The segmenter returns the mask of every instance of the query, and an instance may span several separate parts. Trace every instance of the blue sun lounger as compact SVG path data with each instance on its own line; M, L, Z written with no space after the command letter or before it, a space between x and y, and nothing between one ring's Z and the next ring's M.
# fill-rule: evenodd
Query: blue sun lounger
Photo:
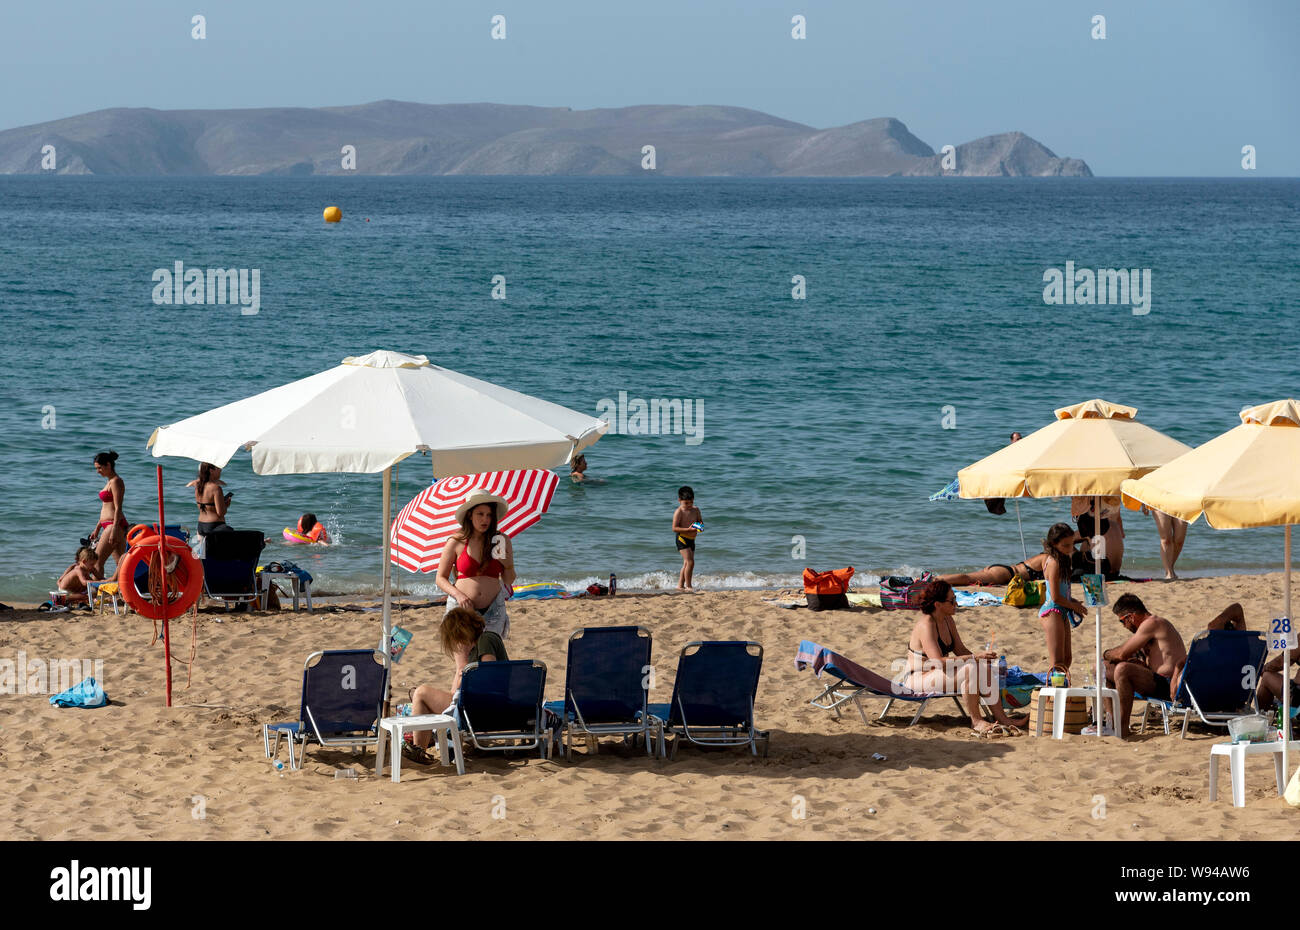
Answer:
M877 719L884 719L896 700L917 704L917 710L908 726L914 725L920 720L930 700L952 698L962 716L966 716L966 712L960 701L960 694L953 692L917 692L853 662L842 655L805 639L800 645L796 660L796 667L801 670L811 667L817 676L827 673L835 679L808 703L817 707L833 711L838 719L844 704L851 702L859 714L864 724L869 723L861 703L864 698L885 698L887 703Z
M543 695L547 670L545 664L535 659L471 663L463 669L460 689L455 694L451 711L462 733L468 733L474 746L484 751L537 750L542 758L550 759L554 736L543 705Z
M569 639L564 699L546 703L545 708L561 718L566 757L571 760L573 737L586 737L593 748L601 735L644 739L647 755L654 752L652 738L658 734L660 756L663 752L663 735L661 722L649 714L648 705L652 636L645 628L635 626L587 628L574 632Z
M679 744L683 740L702 747L748 747L757 756L757 744L762 741L766 757L768 750L769 732L756 730L754 719L754 707L763 654L762 646L757 641L689 642L680 653L671 704L651 704L648 711L662 723L665 735L673 737L671 754L674 758Z
M263 726L264 750L268 759L277 756L281 736L287 736L291 769L300 769L305 759L306 747L312 743L331 748L377 746L377 727L386 691L387 677L383 654L372 649L319 651L309 655L304 665L299 718L293 722L268 723ZM302 748L295 759L295 744ZM269 738L273 732L275 736L274 748Z
M259 598L256 575L257 564L265 544L265 535L257 531L232 531L213 532L205 537L205 554L202 560L204 573L204 593L207 599L224 601L228 609L237 604L254 604Z
M1182 738L1186 738L1188 726L1193 713L1204 724L1224 728L1233 717L1256 712L1258 683L1267 652L1264 634L1259 631L1227 630L1206 630L1197 634L1191 642L1176 699L1171 701L1135 694L1135 698L1146 702L1138 730L1144 733L1148 715L1153 707L1161 712L1166 735L1170 733L1171 718L1183 717Z

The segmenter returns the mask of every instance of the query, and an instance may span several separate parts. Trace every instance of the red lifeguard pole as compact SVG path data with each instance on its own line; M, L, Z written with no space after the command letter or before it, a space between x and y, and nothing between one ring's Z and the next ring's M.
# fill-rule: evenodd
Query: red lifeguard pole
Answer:
M163 471L161 465L157 465L158 521L159 530L158 543L160 566L162 573L163 635L166 670L166 706L172 707L172 673L170 659L169 628L170 590L167 580L167 555L165 542L166 538L163 497Z

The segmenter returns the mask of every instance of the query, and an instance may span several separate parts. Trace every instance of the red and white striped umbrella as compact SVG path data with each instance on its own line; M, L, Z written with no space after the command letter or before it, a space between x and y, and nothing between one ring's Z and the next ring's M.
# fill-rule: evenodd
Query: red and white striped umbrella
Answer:
M446 541L460 528L454 514L471 490L483 489L504 499L509 503L509 511L497 528L511 538L537 522L548 509L558 483L557 474L543 469L500 471L448 477L439 480L416 496L402 509L392 527L391 546L391 563L412 572L435 572Z

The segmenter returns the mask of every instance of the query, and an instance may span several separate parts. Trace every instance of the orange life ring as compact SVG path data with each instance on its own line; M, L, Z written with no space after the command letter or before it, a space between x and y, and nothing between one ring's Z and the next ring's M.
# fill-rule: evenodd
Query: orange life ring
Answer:
M172 536L163 536L165 549L179 558L175 568L167 573L168 594L164 596L162 589L162 569L158 547L159 537L155 534L137 538L120 563L120 592L127 606L137 614L154 620L173 619L182 615L198 602L203 586L203 566L193 555L187 543ZM142 562L148 565L148 584L151 600L146 600L137 589L134 581L136 569Z
M159 531L157 525L152 525L138 524L131 527L126 536L128 546L134 546L138 544L138 541L149 535L156 536Z

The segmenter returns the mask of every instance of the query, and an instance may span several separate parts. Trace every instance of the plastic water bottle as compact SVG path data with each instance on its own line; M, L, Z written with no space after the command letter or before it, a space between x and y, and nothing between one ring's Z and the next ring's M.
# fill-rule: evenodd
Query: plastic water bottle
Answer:
M283 772L285 766L283 762L276 758L273 762L273 768L278 772Z
M617 579L615 573L611 573L609 583L609 596L613 596L616 594L617 586Z
M999 689L1005 689L1007 684L1007 674L1008 664L1005 655L1000 655L998 661L998 667Z
M350 767L345 769L335 771L334 776L336 780L343 779L357 779L359 776L355 768Z

